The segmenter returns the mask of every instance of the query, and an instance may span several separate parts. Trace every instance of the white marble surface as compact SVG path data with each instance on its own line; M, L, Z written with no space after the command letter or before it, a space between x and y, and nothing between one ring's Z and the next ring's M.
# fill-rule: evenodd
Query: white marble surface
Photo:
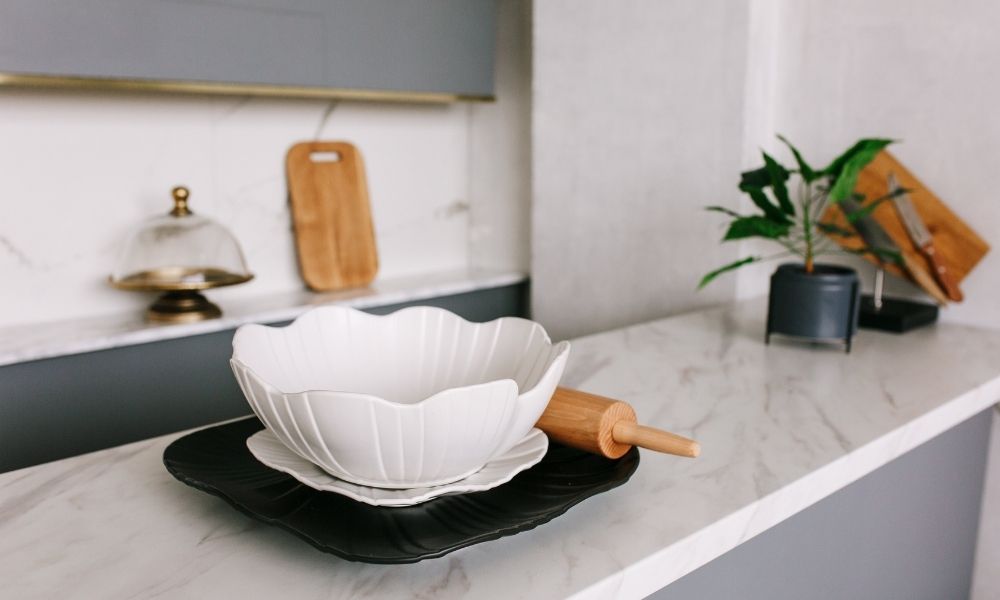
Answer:
M395 304L510 285L527 280L527 276L520 272L483 269L459 269L414 276L375 280L370 287L326 293L314 293L304 289L224 302L215 298L211 290L205 293L222 307L224 314L218 319L187 324L166 325L145 323L142 309L130 310L118 314L28 325L0 327L0 366L14 363L215 332L236 327L245 323L271 323L289 320L318 305L333 304L362 308Z
M697 438L703 446L702 457L691 460L643 452L640 468L626 485L588 500L537 529L412 565L380 566L349 563L321 553L283 531L253 522L218 500L173 480L159 463L162 450L174 435L0 475L0 576L6 596L21 598L73 596L111 598L154 597L449 598L642 598L996 402L1000 395L1000 333L944 324L902 336L861 331L850 356L831 348L762 344L764 304L752 302L730 309L704 311L575 340L565 384L631 401L644 422Z

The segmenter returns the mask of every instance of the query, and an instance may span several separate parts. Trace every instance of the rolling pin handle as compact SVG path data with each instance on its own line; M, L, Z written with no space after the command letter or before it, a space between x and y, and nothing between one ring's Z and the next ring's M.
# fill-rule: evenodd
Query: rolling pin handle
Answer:
M672 433L626 421L618 421L613 428L613 439L619 443L637 446L656 451L679 456L693 458L698 457L700 453L700 446L698 442Z

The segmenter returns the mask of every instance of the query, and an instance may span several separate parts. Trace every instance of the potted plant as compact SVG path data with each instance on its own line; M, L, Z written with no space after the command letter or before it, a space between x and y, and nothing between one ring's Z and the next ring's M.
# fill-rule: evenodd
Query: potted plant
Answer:
M794 157L796 168L788 168L763 151L763 167L742 173L738 189L747 194L758 210L757 214L744 215L721 206L708 206L707 210L723 213L731 218L722 241L762 238L772 240L784 249L772 256L748 256L714 270L704 276L699 285L699 290L721 274L755 262L786 257L796 257L798 261L781 264L771 277L766 341L773 332L813 340L843 340L849 352L851 339L857 328L859 289L858 276L852 268L816 262L818 258L830 254L847 252L834 244L829 236L855 236L855 232L841 227L822 218L827 207L851 196L863 203L864 198L854 192L859 172L893 140L871 138L861 139L822 169L812 169L797 149L782 136L778 136ZM891 194L868 203L846 216L850 222L867 215ZM899 256L884 249L865 247L858 252L878 254L883 260L899 261Z

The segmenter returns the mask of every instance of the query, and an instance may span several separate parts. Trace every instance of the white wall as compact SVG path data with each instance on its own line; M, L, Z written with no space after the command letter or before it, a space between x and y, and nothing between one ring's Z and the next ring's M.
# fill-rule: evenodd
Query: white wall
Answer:
M469 233L470 261L478 266L528 271L530 259L530 240L531 86L531 0L502 0L498 4L500 29L497 45L498 61L497 65L498 99L496 103L471 105L469 178L471 205Z
M821 0L763 2L762 20L771 22L766 29L776 34L753 40L751 44L773 46L771 74L774 131L784 133L819 163L825 163L860 136L884 136L903 140L891 150L985 239L994 243L1000 239L1000 212L997 208L995 166L1000 163L1000 81L997 77L1000 42L994 27L1000 20L1000 4L985 0L970 0L958 4L944 0L902 0L825 2ZM988 254L963 284L966 301L943 309L942 320L1000 328L1000 264L996 249ZM739 279L738 296L745 297L766 293L767 277L747 274ZM912 293L912 287L902 282L890 286L890 293ZM861 261L851 262L864 272L867 285L872 268ZM772 148L772 138L747 142Z
M732 298L735 282L730 278L720 280L700 293L695 288L702 274L735 258L736 247L716 244L722 233L720 219L702 210L705 204L737 205L735 185L742 160L744 78L748 12L744 4L718 0L703 2L545 0L534 4L532 292L533 315L556 337L568 337L633 323Z
M300 288L287 202L283 163L286 150L295 142L317 137L353 141L365 157L381 265L380 278L464 267L473 262L508 268L526 267L527 183L494 185L490 182L527 182L527 167L522 151L528 140L525 53L517 43L528 36L524 0L502 2L497 77L498 104L489 106L340 103L324 121L328 101L0 89L0 326L79 317L142 308L149 298L111 288L105 283L128 230L144 218L170 209L169 188L182 183L192 188L192 209L227 224L241 242L256 280L248 284L211 293L221 300ZM469 236L477 239L474 260Z
M533 298L536 316L560 334L579 334L679 312L728 298L734 284L738 299L766 294L773 262L753 266L719 280L699 295L692 291L698 277L710 266L740 255L774 253L767 243L718 244L720 219L696 211L707 203L743 203L735 189L739 169L759 166L761 147L790 160L773 135L781 131L822 165L861 136L883 135L904 140L892 150L987 241L1000 240L1000 213L993 198L992 164L1000 163L1000 88L995 76L1000 39L991 31L1000 14L998 3L974 0L960 4L939 0L831 3L820 0L752 0L747 3L620 2L616 3L545 1L535 5L534 102ZM967 301L943 309L942 320L1000 328L1000 271L994 250L963 283ZM904 281L889 281L888 294L915 296L920 293ZM844 258L861 271L866 288L873 269L860 259Z

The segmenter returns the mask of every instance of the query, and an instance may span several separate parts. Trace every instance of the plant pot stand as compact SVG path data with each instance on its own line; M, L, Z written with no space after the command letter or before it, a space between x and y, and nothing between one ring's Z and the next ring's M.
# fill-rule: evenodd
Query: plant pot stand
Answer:
M853 335L857 332L859 309L859 282L856 272L850 268L833 265L815 265L813 273L806 273L803 265L795 263L780 265L771 278L765 341L769 345L772 333L814 343L842 343L846 352L850 353Z

